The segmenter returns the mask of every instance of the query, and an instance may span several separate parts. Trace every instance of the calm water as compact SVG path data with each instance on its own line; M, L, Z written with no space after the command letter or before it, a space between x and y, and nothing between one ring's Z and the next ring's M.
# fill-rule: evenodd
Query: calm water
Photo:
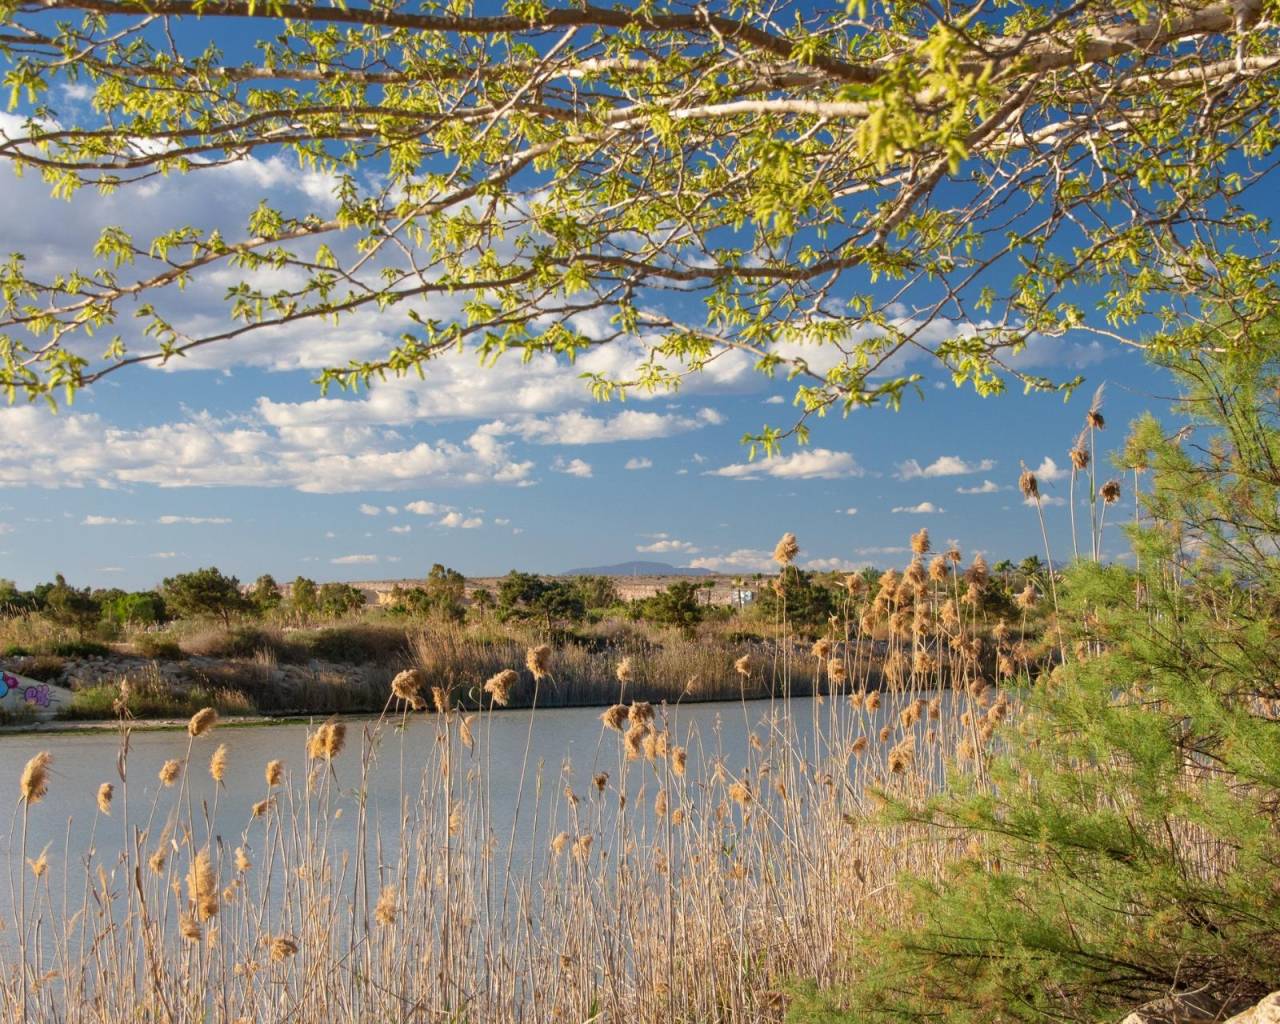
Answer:
M115 732L26 734L0 737L0 797L14 809L9 823L0 826L0 855L8 882L0 882L0 915L10 916L14 883L22 867L18 781L27 760L40 749L51 752L53 760L48 796L31 808L26 856L34 857L47 847L52 875L82 876L85 853L92 847L98 863L110 864L121 852L125 829L144 828L161 785L156 775L165 760L185 757L189 740L184 730L133 732L128 757L129 803L126 821L116 767L120 743ZM529 711L500 711L475 719L475 750L457 752L464 771L481 777L490 794L491 827L505 849L510 839L527 739L531 736L527 778L513 849L516 860L536 857L554 827L565 784L586 795L594 772L607 771L617 783L620 735L602 730L598 707L536 711L531 735ZM248 728L222 727L195 741L188 784L197 819L209 814L213 833L234 849L247 822L249 804L265 795L264 766L271 759L282 759L296 786L305 778L307 724L290 723ZM717 757L732 772L746 762L749 733L766 734L769 720L784 713L780 702L686 704L661 710L674 742L688 748L691 781ZM429 758L434 763L439 724L432 715L411 716L402 734L385 733L370 773L371 828L386 837L398 832L396 808L403 789L411 794ZM333 847L349 849L356 841L356 788L359 782L361 731L374 725L370 720L350 719L345 750L335 761L341 813L330 819ZM799 742L811 751L815 740L814 717L852 713L841 699L816 706L811 698L795 698L788 709ZM230 749L224 790L215 804L215 785L207 771L209 757L220 742ZM98 814L95 797L102 782L113 782L118 794L109 819ZM172 791L161 795L152 838L159 833L172 800ZM887 722L905 700L886 697L876 719ZM629 791L645 784L645 771L626 773Z

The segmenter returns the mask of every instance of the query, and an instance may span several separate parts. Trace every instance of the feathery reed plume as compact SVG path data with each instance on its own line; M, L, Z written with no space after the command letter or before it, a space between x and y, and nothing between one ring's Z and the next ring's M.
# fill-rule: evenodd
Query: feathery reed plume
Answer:
M645 741L650 733L650 727L644 723L632 722L630 726L624 735L624 746L628 760L639 760L643 753Z
M1032 609L1036 606L1038 595L1034 584L1028 582L1025 588L1015 596L1015 602L1017 607L1023 610L1028 610Z
M571 853L576 860L585 861L589 856L594 837L590 834L582 834L574 841Z
M551 648L547 645L543 644L528 649L526 655L526 666L535 679L539 681L549 675L549 669L551 654Z
M224 779L228 757L228 749L226 744L220 744L211 756L209 768L210 775L215 782L222 784Z
M619 704L610 707L600 715L601 720L606 727L621 732L623 724L628 718L628 710L625 705Z
M341 752L345 742L346 724L334 720L330 720L319 727L309 738L307 748L308 758L315 760L322 759L331 760Z
M488 693L494 705L505 707L509 704L513 688L519 679L519 674L513 669L504 669L489 678L483 685L484 692Z
M164 786L172 786L177 780L180 774L182 765L181 761L174 759L169 759L164 762L158 773L158 777Z
M436 686L431 689L432 702L437 714L448 715L451 709L451 697L448 687Z
M787 532L780 539L775 547L773 554L773 559L778 565L785 567L793 563L799 551L797 539L794 533Z
M947 564L946 560L944 556L939 555L934 557L930 562L928 572L929 579L936 583L946 582L948 577Z
M234 855L235 869L241 873L247 873L252 867L252 863L243 847L237 845Z
M906 737L892 748L889 752L887 760L887 767L892 774L904 774L914 761L915 755L914 742L911 737Z
M958 545L953 541L948 541L949 545L945 557L953 564L959 564L962 560L962 554Z
M831 660L828 664L828 676L831 684L835 687L841 687L847 680L848 675L846 667L843 661L839 660Z
M269 788L277 785L281 782L283 775L283 763L279 760L272 760L267 763L264 772L265 780Z
M471 714L464 717L459 724L459 738L466 749L470 750L474 749L475 742L472 728L476 715Z
M52 761L52 755L45 751L36 754L28 760L21 775L19 786L22 799L27 805L35 804L47 794L49 771Z
M864 702L866 709L874 711L879 708L881 701L881 697L879 691L872 691L867 693Z
M274 804L274 797L268 797L253 804L251 810L251 814L253 818L261 817L267 814Z
M560 831L552 840L550 845L552 850L555 854L560 854L569 843L571 838L567 831Z
M653 721L654 717L654 711L651 703L640 701L631 703L628 714L629 719L633 725L644 725Z
M624 657L618 664L616 668L616 678L620 684L625 685L633 680L633 667L630 657Z
M187 728L189 735L194 738L202 736L209 731L216 725L218 717L216 710L211 707L205 707L196 712L189 721Z
M667 794L665 789L660 789L656 795L654 805L654 812L657 817L661 818L666 816L668 811L668 801Z
M671 749L670 762L672 769L677 776L682 777L685 775L687 763L687 753L684 747L676 746Z
M752 792L748 783L743 780L736 780L728 787L728 796L741 807L745 808L752 802L753 798Z
M609 777L608 772L598 772L593 775L592 781L598 793L603 793L608 783Z
M1121 486L1118 480L1113 479L1104 483L1099 492L1105 504L1110 505L1116 503L1119 499L1121 495Z
M218 887L208 848L198 851L192 860L186 880L189 900L194 905L199 921L207 921L218 913Z
M734 666L735 672L741 677L745 679L750 677L752 670L752 663L750 655L744 654L735 661Z
M1037 477L1028 469L1024 468L1021 473L1019 479L1019 488L1024 498L1031 501L1038 501L1040 494Z
M148 865L150 869L154 874L158 875L164 872L167 861L168 853L164 846L158 846L148 858Z
M822 637L814 643L811 649L812 656L820 660L825 660L830 657L832 650L832 644L830 638Z
M274 962L282 962L295 955L298 950L298 942L290 936L278 936L270 941L270 959Z
M393 679L391 685L392 695L398 700L407 704L415 711L423 710L425 706L421 693L426 681L424 674L416 668L410 668L399 672Z
M392 925L396 922L397 914L396 888L392 885L387 885L381 891L375 909L375 919L379 925L386 926Z
M1073 444L1069 452L1069 457L1074 471L1084 471L1090 464L1090 453L1086 445L1086 432L1082 431Z
M855 756L860 757L866 750L869 745L869 741L866 735L859 735L851 745L851 751Z
M928 553L931 549L930 540L927 528L923 528L911 536L910 544L912 552L918 556L922 556Z
M103 782L98 789L96 798L99 811L105 815L109 815L111 811L111 806L114 793L114 787L112 783L108 782Z
M1089 429L1105 429L1105 420L1101 411L1101 405L1104 392L1104 385L1100 385L1094 395L1089 409L1086 413L1086 424Z
M202 929L193 916L187 912L183 912L180 917L179 924L179 931L183 938L189 941L196 942L200 941L203 936Z
M966 571L965 578L970 585L982 589L988 581L989 577L988 565L983 555L979 553L974 556L970 566Z
M48 867L48 858L47 853L48 847L47 845L36 858L28 858L27 862L34 877L38 879L44 875Z

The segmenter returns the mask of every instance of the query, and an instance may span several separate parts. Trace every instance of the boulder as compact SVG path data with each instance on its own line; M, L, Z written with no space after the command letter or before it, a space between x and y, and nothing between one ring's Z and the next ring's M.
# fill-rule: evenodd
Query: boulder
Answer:
M1269 994L1254 1006L1247 1009L1230 1018L1225 1024L1280 1024L1280 991Z

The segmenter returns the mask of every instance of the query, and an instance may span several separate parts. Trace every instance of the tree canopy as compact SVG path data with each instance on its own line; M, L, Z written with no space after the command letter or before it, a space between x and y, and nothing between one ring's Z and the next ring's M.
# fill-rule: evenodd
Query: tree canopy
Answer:
M395 310L405 330L384 354L330 367L320 383L358 387L386 374L427 373L435 356L462 346L487 363L510 351L572 357L604 345L626 355L588 381L599 397L669 389L730 353L744 353L761 372L794 378L800 439L810 416L903 398L931 364L980 391L1069 388L1075 381L1033 375L1018 359L1026 345L1083 334L1167 351L1178 343L1170 324L1198 316L1203 298L1227 300L1233 313L1206 343L1228 349L1275 300L1274 251L1260 184L1276 162L1280 47L1271 4L1124 0L956 5L858 1L845 5L665 0L617 7L518 0L487 14L466 3L324 5L301 0L0 0L0 60L22 127L0 134L0 156L17 170L42 174L54 195L134 189L160 175L201 174L252 158L289 157L333 189L310 209L276 209L265 199L234 233L194 220L144 231L111 225L79 264L38 272L21 253L6 254L0 273L0 383L11 398L56 398L133 362L159 362L286 325ZM185 311L177 293L202 280L230 281L221 322ZM59 108L58 84L88 91L91 107ZM754 439L770 450L786 431L768 427Z

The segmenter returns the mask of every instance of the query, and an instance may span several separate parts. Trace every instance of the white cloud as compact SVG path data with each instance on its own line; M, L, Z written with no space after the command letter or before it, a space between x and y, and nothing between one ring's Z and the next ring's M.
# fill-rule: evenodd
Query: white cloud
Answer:
M790 455L762 459L758 461L730 465L705 472L709 475L745 480L768 476L783 479L831 479L845 477L861 476L864 472L850 453L834 451L822 447L810 450L800 451Z
M771 405L775 405L784 404L786 400L782 395L774 395L764 400L764 404Z
M998 492L1005 489L988 479L984 479L982 484L968 487L957 487L957 493L966 495L987 494Z
M624 466L625 469L633 471L652 468L653 464L652 460L646 457L634 457L627 460Z
M923 501L916 505L910 506L897 506L892 509L892 513L917 514L939 514L945 511L943 508L936 506L932 501Z
M174 525L178 524L191 525L220 525L232 523L232 519L228 517L210 517L167 515L158 516L157 522L164 525Z
M83 526L99 526L116 525L120 526L131 525L137 525L137 521L132 519L124 519L110 516L92 515L86 515L80 524Z
M731 573L769 572L777 568L772 557L772 552L755 549L739 549L725 555L705 556L693 559L689 563L689 567L706 569L713 572Z
M1051 457L1045 456L1041 463L1033 472L1040 481L1056 481L1065 478L1068 474L1068 470L1058 466Z
M435 515L447 509L433 502L422 500L418 500L404 505L404 510L420 516L426 516Z
M440 519L437 525L452 528L474 529L483 525L483 520L478 517L465 517L459 512L455 510L448 513Z
M362 503L358 508L359 512L367 516L377 516L381 514L381 508L377 506L366 503Z
M975 463L968 462L958 456L950 455L939 457L928 465L922 467L916 459L910 459L899 465L896 476L904 480L969 474L992 470L996 462L991 459L983 459Z
M331 564L340 565L363 564L368 564L375 563L379 560L377 555L369 554L351 554L330 559Z
M592 466L580 458L575 458L567 460L557 457L551 467L554 471L581 478L591 478L593 474Z
M858 509L855 507L848 507L844 509L838 509L837 513L849 516L853 516L858 513Z
M724 422L724 417L714 409L702 408L693 416L631 410L622 411L611 417L595 417L575 409L546 418L526 417L514 420L499 420L483 425L480 430L498 436L514 434L528 442L545 445L581 445L657 439Z
M465 484L526 482L534 463L513 459L509 446L478 431L463 442L413 443L374 428L331 425L276 427L256 421L253 416L217 418L207 413L193 413L187 420L134 429L117 428L93 413L52 416L40 407L0 407L0 434L7 442L0 449L0 486L82 486L89 483L110 488L144 483L162 487L288 487L311 494L396 489L428 483Z
M409 525L400 525L398 526L393 526L389 528L389 532L396 534L406 534L412 531L412 527Z
M697 553L699 549L690 542L673 539L662 539L646 545L636 545L636 551L643 553Z
M171 559L176 557L176 552L169 551L152 552L148 557L159 559Z
M1042 506L1065 506L1067 503L1065 498L1048 495L1041 493L1038 503ZM1022 499L1025 506L1034 508L1037 503L1035 499L1029 497Z
M399 510L396 506L392 505L386 505L385 508L386 513L393 516L398 514Z

